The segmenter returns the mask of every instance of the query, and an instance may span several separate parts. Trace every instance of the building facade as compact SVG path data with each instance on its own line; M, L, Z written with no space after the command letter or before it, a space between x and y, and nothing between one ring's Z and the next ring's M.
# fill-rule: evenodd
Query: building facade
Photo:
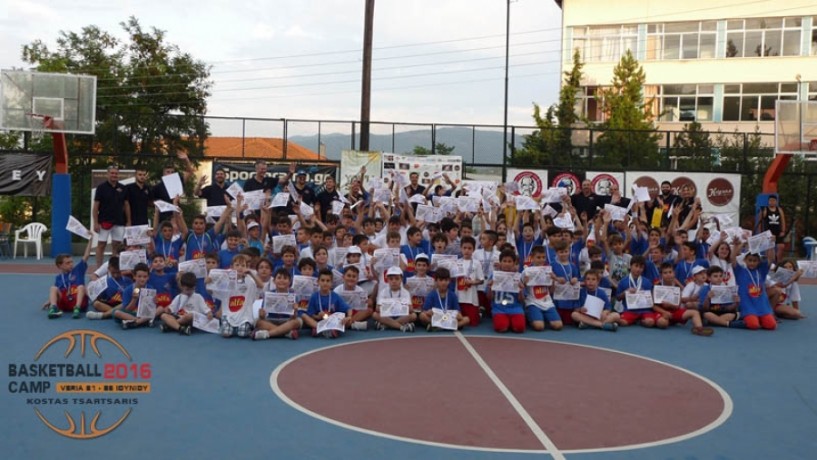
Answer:
M598 89L610 84L613 69L627 49L631 50L646 72L645 97L654 98L654 113L659 114L657 125L663 130L680 130L686 122L696 121L702 124L705 130L774 132L775 104L777 100L817 100L817 0L769 0L765 1L709 0L688 0L681 2L666 0L555 0L562 7L562 71L570 69L574 50L578 49L585 64L578 110L591 121L604 121Z

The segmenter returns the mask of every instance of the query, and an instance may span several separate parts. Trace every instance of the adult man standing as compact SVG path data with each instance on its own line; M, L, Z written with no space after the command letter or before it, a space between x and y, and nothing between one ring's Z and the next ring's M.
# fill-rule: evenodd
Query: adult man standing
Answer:
M141 164L135 168L135 181L125 186L125 202L124 209L126 221L126 226L148 225L148 209L152 201L152 197L150 188L147 184L147 169Z
M570 197L572 205L576 210L577 215L581 217L585 215L588 222L593 219L597 211L597 207L602 207L609 202L609 197L599 196L593 191L592 182L589 180L584 180L581 186L581 190L577 193Z
M226 191L226 174L223 168L218 168L214 174L214 182L210 185L203 187L204 184L207 180L207 176L203 175L197 182L194 192L195 195L206 200L206 204L208 207L213 206L226 206L226 201L225 197Z
M405 187L405 191L408 197L410 197L416 194L424 194L425 190L425 186L419 184L419 173L415 172L411 172L409 176L410 184Z
M112 165L107 168L107 180L96 188L92 213L93 229L97 233L98 241L96 253L96 262L98 267L102 265L103 255L109 237L112 241L112 249L113 255L117 255L124 237L125 213L125 205L126 201L125 188L118 180L119 169L117 165Z
M268 166L266 161L262 159L257 159L255 163L255 175L245 181L243 189L247 192L259 190L263 190L266 195L270 196L271 192L277 187L279 179L276 177L267 177ZM290 164L290 170L286 177L288 178L294 171L294 164Z
M306 182L307 174L305 170L302 169L297 171L294 187L302 202L308 205L312 205L315 201L315 193L312 187Z
M334 176L326 176L324 183L324 189L316 196L316 209L320 211L321 221L325 221L327 215L332 209L332 201L341 201L341 196L336 187L336 182Z
M161 179L152 189L152 196L153 200L160 200L168 203L172 203L175 197L171 197L168 192L164 183ZM183 184L189 179L194 172L194 168L186 154L182 152L178 152L177 155L180 160L185 163L185 170L180 177ZM174 163L167 163L163 169L162 177L177 173ZM165 221L172 221L174 213L172 212L161 212L159 218L160 222Z

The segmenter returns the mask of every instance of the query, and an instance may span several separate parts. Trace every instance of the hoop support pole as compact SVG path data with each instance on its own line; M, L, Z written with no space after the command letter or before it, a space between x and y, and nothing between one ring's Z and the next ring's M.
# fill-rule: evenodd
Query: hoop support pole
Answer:
M793 154L779 154L774 157L772 162L769 166L764 176L762 184L762 193L769 194L778 194L778 181L783 174Z

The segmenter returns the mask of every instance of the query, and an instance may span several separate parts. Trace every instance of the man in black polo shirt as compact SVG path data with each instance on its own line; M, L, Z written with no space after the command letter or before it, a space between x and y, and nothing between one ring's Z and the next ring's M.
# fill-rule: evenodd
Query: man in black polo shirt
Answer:
M571 196L571 202L578 216L586 215L586 218L588 222L593 219L597 211L597 207L602 207L609 202L609 197L600 196L594 193L591 180L584 180L582 183L581 190L577 193Z
M94 203L92 212L93 228L98 237L98 241L96 253L96 259L97 267L101 266L104 252L109 237L112 241L112 249L113 255L117 255L124 237L125 213L125 188L118 180L119 167L112 165L107 168L108 180L97 187L94 198Z
M316 196L316 209L319 210L322 222L325 222L327 214L332 211L332 201L341 201L341 196L336 187L336 183L335 178L331 176L326 176L324 184L324 189Z
M205 199L208 207L213 206L225 206L226 204L225 196L226 192L226 174L223 168L218 168L214 174L214 181L212 184L202 188L207 179L206 175L202 176L197 183L194 194L199 197Z
M124 208L127 226L148 225L148 209L152 201L151 191L147 184L147 172L143 165L136 168L135 175L135 182L125 186L125 193L126 199Z
M168 203L172 203L175 197L170 197L163 181L160 180L151 190L153 200L160 200ZM185 170L180 177L183 185L189 179L194 172L194 168L187 155L182 152L178 152L177 156L185 165ZM162 177L176 173L176 169L174 163L167 163L163 169ZM173 220L173 212L162 212L159 217L160 222Z
M245 192L249 192L259 190L263 190L266 195L270 196L272 190L276 188L278 184L278 177L270 177L266 176L268 167L266 161L262 159L258 159L255 163L255 175L245 181L243 189Z
M312 187L306 182L307 174L305 170L302 169L297 171L294 187L300 198L302 202L308 205L312 205L315 201L315 193Z

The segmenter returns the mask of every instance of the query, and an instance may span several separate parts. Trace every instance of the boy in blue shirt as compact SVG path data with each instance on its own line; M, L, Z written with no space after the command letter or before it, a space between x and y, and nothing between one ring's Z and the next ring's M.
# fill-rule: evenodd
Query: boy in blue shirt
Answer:
M87 261L90 255L93 239L90 237L81 261L75 265L70 254L60 254L55 257L55 264L61 273L56 276L54 285L49 289L48 318L53 319L62 316L63 312L73 311L72 318L79 319L81 310L87 309L87 301L85 289L85 276L87 269Z
M109 259L108 264L107 287L97 299L91 299L94 310L86 312L86 318L92 320L98 320L111 318L115 309L119 307L122 303L124 289L132 283L130 279L123 277L119 268L119 258L115 256Z
M652 291L652 282L642 276L645 266L645 260L643 256L635 255L630 262L630 274L619 282L616 291L617 300L623 303L624 310L621 314L620 326L626 326L637 323L645 327L654 327L658 319L661 315L653 310L651 303L648 307L642 308L637 308L628 304L626 300L626 294L642 291Z
M620 318L619 314L613 311L610 300L606 293L600 288L599 284L602 276L599 271L592 268L585 273L584 286L581 290L579 301L580 308L573 311L572 318L580 330L589 327L593 327L613 332L617 331ZM587 314L586 304L588 296L598 297L604 304L600 317L596 318Z
M437 308L446 311L456 312L458 330L464 327L470 323L469 317L464 317L461 313L457 295L448 288L451 280L450 271L446 268L442 267L437 269L434 277L436 289L430 293L426 297L423 309L419 316L419 321L426 326L428 331L439 330L436 328L432 327L432 309Z
M318 336L317 332L318 322L326 318L327 316L337 312L346 314L345 326L348 327L352 324L348 315L349 310L348 305L343 298L332 290L333 274L331 270L325 269L318 274L318 285L319 291L312 294L306 311L302 310L297 311L298 316L306 327L311 328L313 337ZM333 330L331 331L325 331L323 335L328 338L336 338L340 335L338 331Z

